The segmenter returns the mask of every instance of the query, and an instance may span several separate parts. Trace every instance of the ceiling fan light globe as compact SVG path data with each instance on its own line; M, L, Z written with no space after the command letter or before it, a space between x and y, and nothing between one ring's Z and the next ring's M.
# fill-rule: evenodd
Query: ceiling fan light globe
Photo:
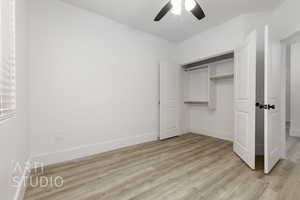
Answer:
M173 7L171 11L173 14L177 15L181 15L181 13L182 7L181 9L182 5L182 0L171 0L171 3Z
M196 4L195 0L185 0L185 8L187 11L191 11L195 8Z
M173 14L177 15L181 15L181 8L179 7L180 8L173 7L171 11Z
M183 0L171 0L171 3L173 7L181 7L182 1Z

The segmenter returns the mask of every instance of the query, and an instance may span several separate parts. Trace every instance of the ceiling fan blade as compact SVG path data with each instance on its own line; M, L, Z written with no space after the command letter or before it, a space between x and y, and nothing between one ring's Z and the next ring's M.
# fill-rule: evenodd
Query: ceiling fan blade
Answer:
M155 17L154 21L159 21L171 10L173 6L170 0L160 11L156 17Z
M199 3L195 1L196 3L196 5L194 9L190 11L192 12L191 13L198 19L201 20L201 19L205 18L206 15L205 14L203 10L199 4Z

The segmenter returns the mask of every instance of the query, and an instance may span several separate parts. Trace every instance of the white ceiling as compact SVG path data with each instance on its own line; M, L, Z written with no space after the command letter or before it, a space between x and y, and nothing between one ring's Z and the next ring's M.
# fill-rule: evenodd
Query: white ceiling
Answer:
M176 16L169 12L160 22L154 22L153 19L159 11L169 0L62 0L65 2L73 4L73 5L93 11L99 14L140 30L157 35L170 41L179 42L184 40L208 28L224 22L242 14L272 10L283 0L197 0L201 5L205 11L206 15L205 19L201 21L196 20L192 15L184 10L182 16Z

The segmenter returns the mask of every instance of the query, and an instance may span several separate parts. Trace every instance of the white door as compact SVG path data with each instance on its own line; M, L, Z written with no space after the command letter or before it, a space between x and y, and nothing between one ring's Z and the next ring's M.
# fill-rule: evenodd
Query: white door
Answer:
M247 38L241 46L235 53L235 83L234 81L235 89L235 97L234 99L235 103L234 114L235 118L234 137L234 151L250 168L255 169L255 117L256 85L256 43L257 37L256 31L253 31Z
M164 139L172 137L179 135L179 110L180 112L179 103L179 90L180 92L179 83L180 70L179 66L170 63L162 62L160 64L160 139Z
M265 115L264 113L265 121L265 127L264 136L265 140L264 144L265 168L265 173L269 173L280 159L281 155L281 138L280 107L281 79L281 58L282 58L280 41L277 41L271 33L270 27L266 26L265 29Z

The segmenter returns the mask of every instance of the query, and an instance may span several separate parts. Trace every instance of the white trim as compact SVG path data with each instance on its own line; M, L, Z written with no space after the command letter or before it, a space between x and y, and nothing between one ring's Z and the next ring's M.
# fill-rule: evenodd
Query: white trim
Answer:
M203 129L199 130L201 129L191 129L187 132L198 134L207 136L212 137L219 139L220 139L233 142L233 131L231 132L217 132ZM227 135L232 135L232 137L231 137Z
M290 131L290 136L296 137L300 137L300 130L295 129L291 128Z
M14 197L14 200L23 200L24 198L24 197L26 190L26 186L27 180L30 175L30 171L25 168L24 169L24 170L18 186ZM28 160L27 162L29 163L30 161Z
M38 162L42 163L46 166L49 165L68 161L96 154L113 150L120 148L129 146L146 142L154 141L158 139L157 138L158 133L156 132L152 132L154 133L150 133L141 135L137 135L135 136L122 139L114 140L101 143L86 145L64 150L62 151L54 152L43 154L33 156L31 160L34 162Z
M281 103L280 107L281 111L281 157L282 159L286 159L287 158L286 151L286 142L287 144L286 137L287 133L286 124L286 79L287 73L286 75L287 70L286 53L288 46L286 43L282 43L282 66L283 66L281 70L282 70L281 77L281 99L280 103Z

